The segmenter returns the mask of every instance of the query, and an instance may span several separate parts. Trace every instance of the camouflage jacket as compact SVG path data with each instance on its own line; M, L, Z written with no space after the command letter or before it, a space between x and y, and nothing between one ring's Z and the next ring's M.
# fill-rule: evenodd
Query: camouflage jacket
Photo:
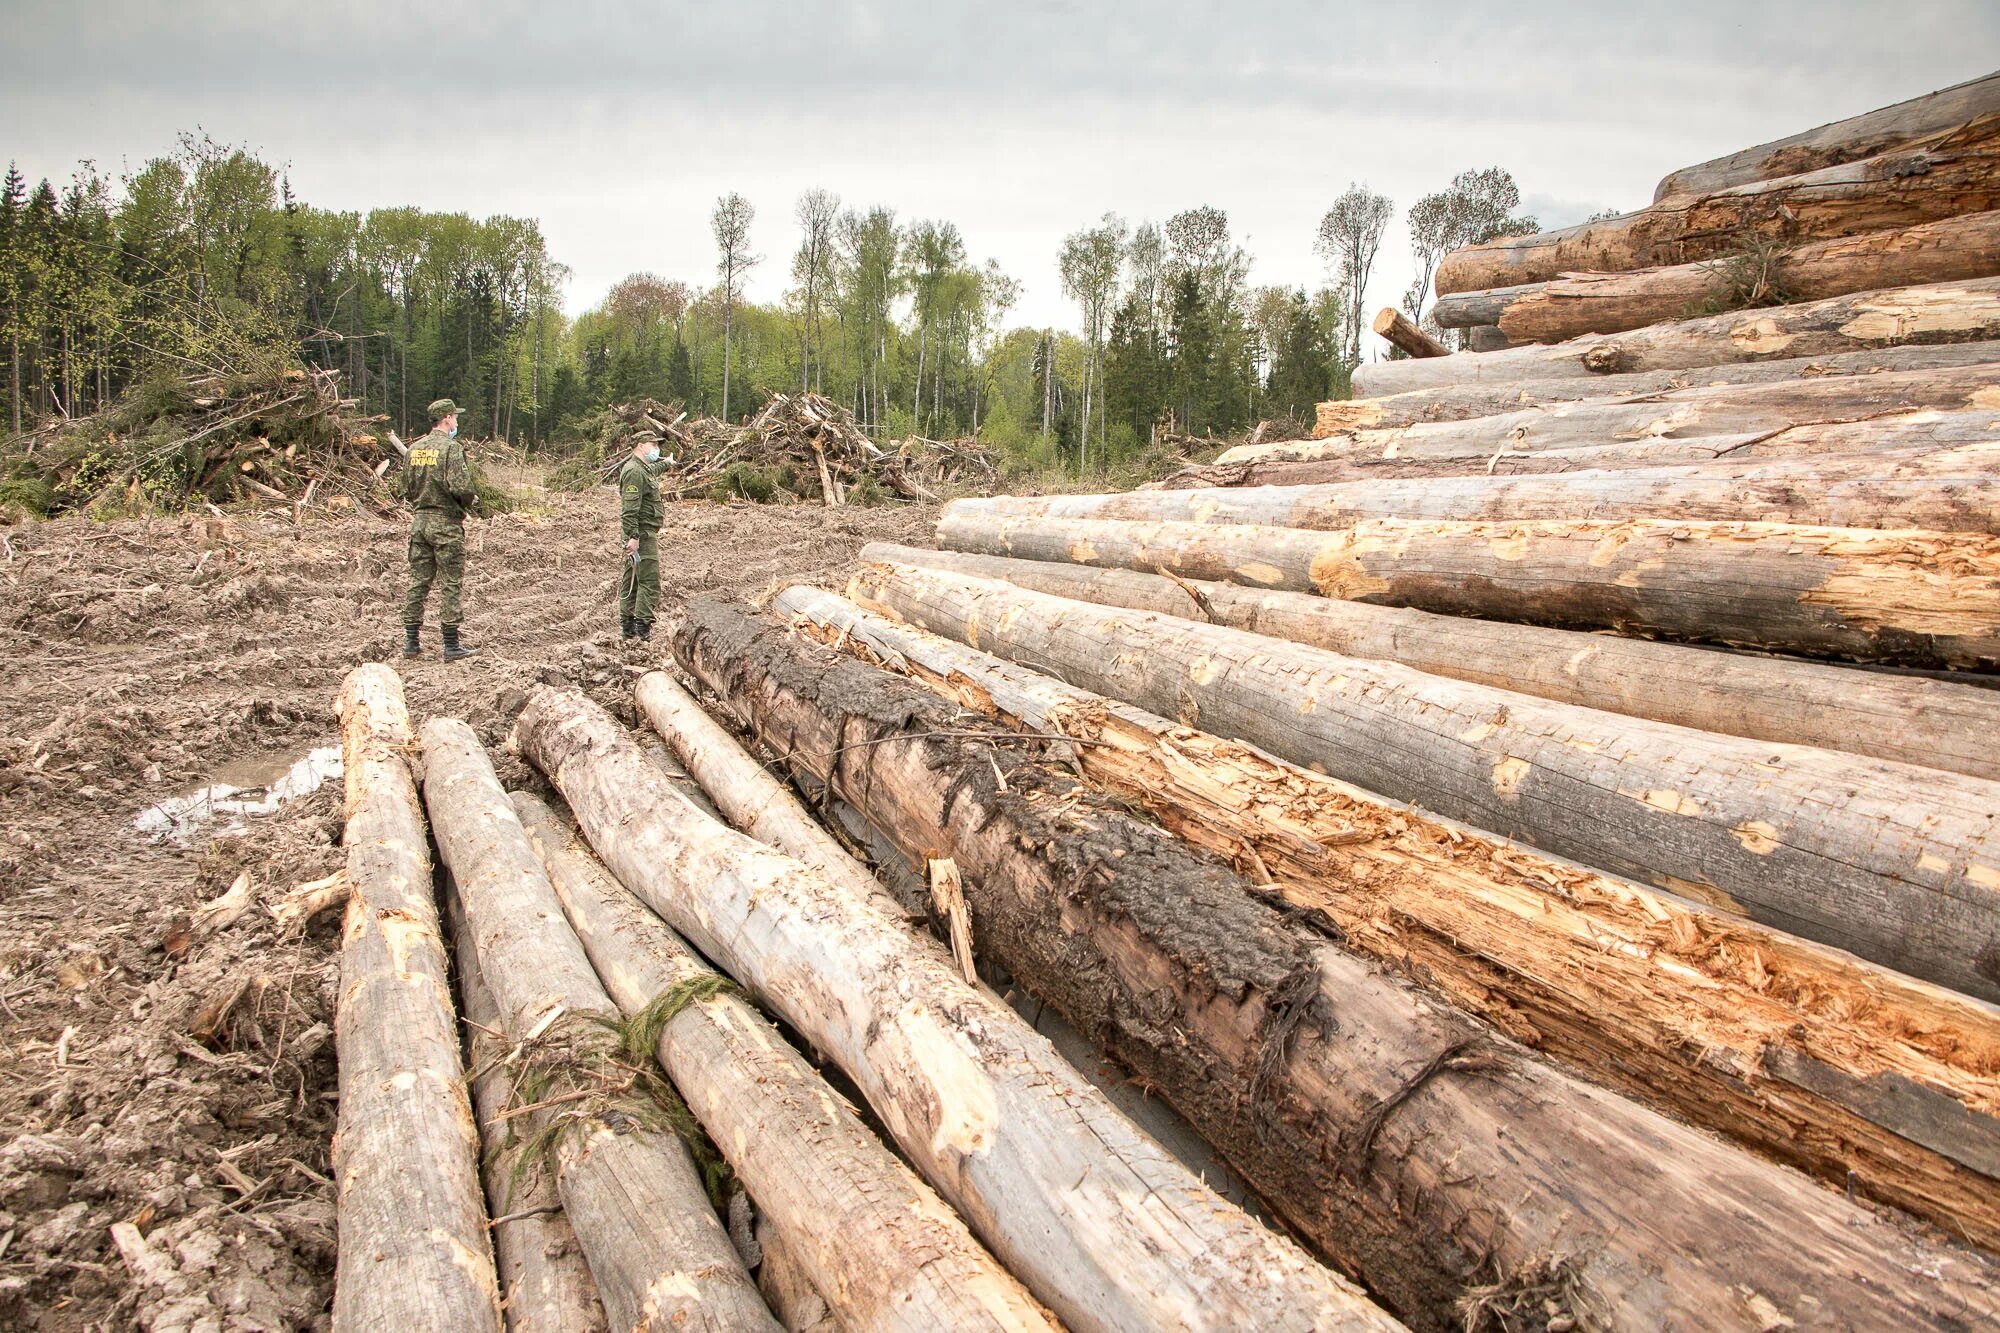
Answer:
M477 497L469 464L462 445L453 437L435 430L411 444L406 465L399 478L398 495L418 511L436 511L458 520L466 510L477 510Z
M623 464L618 473L618 485L620 496L620 539L627 540L659 532L664 516L664 504L657 481L659 466L648 464L633 456Z

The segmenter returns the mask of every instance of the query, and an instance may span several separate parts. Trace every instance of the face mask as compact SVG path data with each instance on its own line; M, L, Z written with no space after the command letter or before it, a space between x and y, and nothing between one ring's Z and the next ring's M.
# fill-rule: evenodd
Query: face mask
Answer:
M649 464L657 462L660 456L660 452L658 447L650 446L642 450L641 456L642 460Z
M455 421L447 432L450 437L457 438L459 431Z

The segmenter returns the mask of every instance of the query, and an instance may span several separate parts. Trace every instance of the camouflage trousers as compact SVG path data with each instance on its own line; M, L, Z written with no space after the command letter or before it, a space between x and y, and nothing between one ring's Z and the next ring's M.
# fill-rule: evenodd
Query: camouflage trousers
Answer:
M434 581L440 590L440 624L453 627L463 622L461 601L465 552L463 521L434 510L420 510L414 516L407 553L409 583L403 607L403 624L414 625L423 623L425 603Z
M654 619L660 592L660 573L657 533L640 535L637 556L625 556L619 587L619 610L621 618L650 624Z

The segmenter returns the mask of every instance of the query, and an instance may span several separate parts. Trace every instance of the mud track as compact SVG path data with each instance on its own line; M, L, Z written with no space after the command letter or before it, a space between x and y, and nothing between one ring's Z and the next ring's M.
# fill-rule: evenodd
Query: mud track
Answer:
M631 679L667 654L660 637L643 649L619 643L614 597L619 560L614 496L603 492L537 497L530 510L468 525L467 638L481 653L463 664L439 662L434 625L419 663L399 658L404 522L363 515L234 514L100 524L73 519L0 531L0 1019L0 1326L25 1328L325 1327L336 1233L327 1153L335 1115L331 1009L336 982L337 913L327 913L299 938L283 939L268 909L289 890L339 867L339 781L231 831L219 820L158 843L133 825L142 808L220 779L244 785L336 740L330 702L344 673L363 660L391 660L404 674L412 716L463 716L497 754L519 692L537 678L573 681L628 718ZM670 505L661 551L666 608L700 592L762 593L778 580L842 575L866 541L924 542L937 516L933 507L716 506ZM254 904L231 924L204 931L199 909L247 873ZM144 1248L115 1244L111 1226L135 1223Z

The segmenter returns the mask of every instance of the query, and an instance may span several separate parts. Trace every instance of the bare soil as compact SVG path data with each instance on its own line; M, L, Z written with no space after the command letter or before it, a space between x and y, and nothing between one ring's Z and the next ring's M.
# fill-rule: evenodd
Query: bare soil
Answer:
M465 637L480 654L460 664L439 661L434 624L419 662L399 657L405 522L362 514L237 513L102 524L70 519L0 531L0 1017L0 1326L28 1328L271 1329L327 1325L336 1231L328 1152L336 1113L331 1014L337 983L337 912L286 939L269 911L289 889L339 868L339 781L232 830L219 821L157 843L133 824L142 808L215 781L276 772L338 736L330 705L344 673L365 660L389 660L402 672L413 718L460 716L498 753L521 690L537 678L574 682L629 719L629 681L667 652L663 642L621 644L614 605L620 553L613 495L601 490L578 496L535 494L530 510L469 523ZM842 509L697 503L671 506L662 539L664 614L697 592L762 593L780 582L839 576L866 540L925 541L937 512L927 505ZM230 924L206 929L200 910L247 873L255 904Z

